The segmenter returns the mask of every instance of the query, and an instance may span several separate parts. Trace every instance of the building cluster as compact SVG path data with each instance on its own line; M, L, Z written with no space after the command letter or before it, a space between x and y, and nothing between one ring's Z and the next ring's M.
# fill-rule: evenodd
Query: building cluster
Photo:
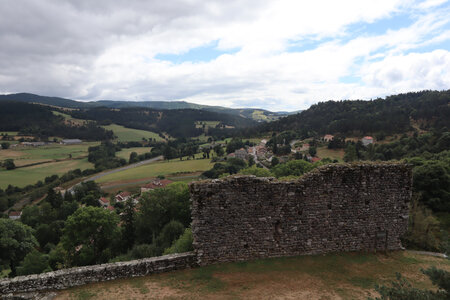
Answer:
M140 196L134 197L132 193L127 191L123 191L118 193L114 196L114 203L124 203L131 199L135 205L139 203L140 197L145 193L156 189L165 187L173 181L169 180L162 180L156 179L140 187ZM98 201L101 207L108 210L113 211L115 206L112 205L110 200L102 196Z

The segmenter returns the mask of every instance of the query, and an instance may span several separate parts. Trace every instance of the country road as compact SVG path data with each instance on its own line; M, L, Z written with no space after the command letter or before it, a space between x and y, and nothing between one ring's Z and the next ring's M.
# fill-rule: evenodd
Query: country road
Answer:
M163 156L159 156L154 158L142 161L122 167L104 172L93 176L86 179L81 182L93 181L103 177L107 175L119 172L125 170L130 169L158 161L163 159ZM66 190L69 191L67 192L73 193L73 188L81 183L79 183L75 185Z

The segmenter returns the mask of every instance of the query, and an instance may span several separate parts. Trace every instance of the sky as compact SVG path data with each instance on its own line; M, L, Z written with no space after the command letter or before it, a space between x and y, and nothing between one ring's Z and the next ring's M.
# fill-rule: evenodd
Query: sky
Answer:
M158 1L148 0L0 0L0 94L23 92L88 101L101 99L139 101L185 101L202 104L232 107L255 107L278 111L290 111L304 109L319 101L353 99L371 99L410 91L450 89L450 0L369 0L329 0L299 1L229 0L225 1L175 0Z

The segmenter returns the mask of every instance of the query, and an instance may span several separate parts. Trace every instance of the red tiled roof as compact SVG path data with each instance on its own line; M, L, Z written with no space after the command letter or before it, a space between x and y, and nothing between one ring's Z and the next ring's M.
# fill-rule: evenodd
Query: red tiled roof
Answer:
M10 213L9 211L9 216L20 216L22 212L20 211L11 211Z
M369 136L365 136L363 139L373 140L373 137Z
M312 162L316 162L321 160L321 159L317 157L313 157L311 160Z
M110 205L107 207L105 208L109 210L109 211L113 211L114 209L114 207Z
M98 200L103 203L105 204L110 202L109 201L109 200L104 197L102 197Z

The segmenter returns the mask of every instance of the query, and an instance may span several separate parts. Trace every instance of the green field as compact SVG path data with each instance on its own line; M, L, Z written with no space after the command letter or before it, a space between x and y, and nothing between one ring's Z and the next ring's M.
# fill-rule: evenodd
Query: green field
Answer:
M31 184L35 184L39 180L44 180L45 177L55 174L60 175L77 168L82 169L93 168L93 165L87 161L88 149L91 146L98 145L98 142L91 142L78 145L65 145L55 144L39 147L19 147L12 149L0 150L0 161L7 159L13 159L16 166L19 167L26 165L37 163L42 163L37 165L9 170L0 169L0 188L5 188L9 184L21 187ZM53 160L69 159L71 154L73 160L68 160L56 162Z
M118 152L116 152L116 156L122 158L126 159L128 162L131 153L135 151L138 155L141 154L148 152L150 152L151 148L152 147L133 147L131 148L125 148Z
M16 131L0 131L0 135L2 135L6 134L10 136L15 136L19 133Z
M114 124L110 125L104 126L101 126L108 130L112 130L117 137L117 140L122 142L133 141L142 141L142 137L143 138L149 139L148 138L156 139L156 141L163 141L163 139L156 133L149 131L135 129L127 128L123 126Z
M219 121L196 121L195 124L196 128L203 128L203 125L205 125L205 128L213 128L219 124L221 122Z
M128 180L144 178L153 177L160 175L166 175L175 173L180 172L189 172L204 171L210 169L214 164L208 159L202 159L200 160L187 160L179 161L181 160L163 161L141 166L104 176L96 181L100 183L112 182L124 180Z
M403 251L384 253L349 253L318 255L311 255L257 260L246 262L225 263L140 277L116 280L107 282L95 283L60 291L55 299L210 299L344 299L365 299L376 296L374 288L376 284L385 284L390 286L390 281L395 279L396 272L400 272L414 287L421 289L433 289L432 283L419 269L434 266L450 271L450 261L445 259L411 253Z
M67 159L70 155L74 158L86 157L88 154L88 148L91 146L98 145L98 142L91 142L87 143L83 143L78 145L68 145L52 144L47 146L33 147L22 147L12 148L5 150L0 150L0 161L7 159L13 159L16 166L21 166L39 162L50 161L57 159Z
M326 147L320 147L318 148L317 149L317 156L320 158L329 158L334 160L335 159L339 161L339 162L343 162L344 151L343 149L337 150L329 149Z
M0 188L6 188L9 184L16 186L23 187L30 184L35 184L37 181L42 180L46 177L54 174L61 175L71 170L80 168L78 169L85 170L83 169L93 168L93 164L89 163L85 157L84 159L80 159L48 163L6 171L5 169L0 170Z

